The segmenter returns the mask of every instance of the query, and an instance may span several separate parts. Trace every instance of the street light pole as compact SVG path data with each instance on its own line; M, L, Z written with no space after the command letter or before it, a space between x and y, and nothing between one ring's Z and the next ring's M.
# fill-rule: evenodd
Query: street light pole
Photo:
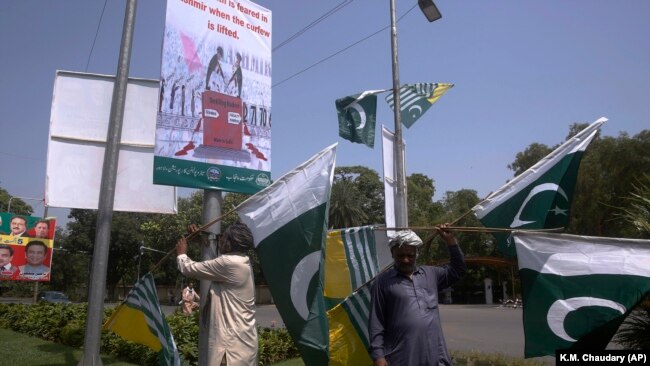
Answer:
M395 6L395 0L390 0L391 36L392 70L393 83L394 111L394 127L395 133L394 150L393 154L396 183L396 188L394 204L395 216L395 223L397 227L408 227L407 195L405 173L404 143L403 142L401 120L400 110L401 106L399 91L400 87L399 76L399 66L397 44L397 36Z

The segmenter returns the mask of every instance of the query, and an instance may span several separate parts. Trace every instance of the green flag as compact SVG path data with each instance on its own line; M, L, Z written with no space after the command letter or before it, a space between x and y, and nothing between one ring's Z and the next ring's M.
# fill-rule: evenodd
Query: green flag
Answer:
M377 100L377 94L386 90L372 90L358 94L338 99L335 102L339 124L339 135L343 138L356 143L361 143L373 148L374 144L376 118Z
M119 305L103 326L103 330L110 330L127 340L147 346L159 353L158 361L160 365L181 365L181 359L169 326L160 308L154 279L152 273L148 273L139 279L122 304Z
M592 350L604 349L626 316L650 291L650 240L641 240L591 237L546 233L514 232L513 237L516 247L523 293L524 309L525 357L552 355L557 349Z
M400 101L400 109L401 123L409 129L446 91L454 86L454 84L444 83L417 83L415 84L406 84L400 87L399 93ZM394 112L394 94L391 92L385 99Z
M328 205L334 170L336 145L332 145L282 177L266 188L248 199L237 208L238 216L252 231L256 250L276 306L306 365L328 365L328 331L322 285L323 281L320 269L322 264L322 251L327 230Z
M486 227L499 228L522 228L531 229L554 228L563 228L568 225L570 208L580 161L587 146L595 136L599 128L607 119L602 117L564 143L540 161L505 185L472 208L476 216ZM507 256L512 257L516 255L515 250L507 233L492 233L496 240L498 249Z

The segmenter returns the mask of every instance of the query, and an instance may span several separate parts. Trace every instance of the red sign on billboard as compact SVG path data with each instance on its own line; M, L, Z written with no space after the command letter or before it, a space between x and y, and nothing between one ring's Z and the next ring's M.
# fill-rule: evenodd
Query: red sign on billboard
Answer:
M239 98L207 90L203 92L202 98L203 116L204 121L203 132L203 144L207 146L219 147L237 150L242 150L243 116L242 102Z

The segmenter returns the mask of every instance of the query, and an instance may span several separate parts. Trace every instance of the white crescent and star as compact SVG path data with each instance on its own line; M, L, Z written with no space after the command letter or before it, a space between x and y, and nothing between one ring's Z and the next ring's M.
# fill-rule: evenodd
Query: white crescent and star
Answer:
M523 210L526 206L529 201L536 195L542 192L547 191L555 191L562 195L568 202L568 197L560 186L554 183L544 183L534 187L529 193L523 202L513 220L513 221L509 227L514 228L519 227L536 221L525 221L521 220L520 216ZM556 214L566 214L567 210L558 208L557 206L552 210Z
M290 285L290 297L294 307L299 315L306 321L309 314L309 308L307 304L307 292L312 278L319 271L321 252L319 251L315 251L306 256L298 262L293 272Z
M418 117L418 115L422 115L422 107L416 104L415 104L410 107L409 107L408 111L412 118L414 119ZM411 111L415 110L419 111L417 115Z
M621 314L625 313L626 309L624 306L611 300L601 298L589 297L575 297L567 299L555 301L550 307L547 314L547 322L552 332L559 337L570 342L575 342L576 340L567 334L564 325L564 320L569 313L583 307L593 306L610 308L620 312Z
M364 109L357 103L359 102L354 101L345 108L351 108L355 109L358 113L360 117L360 125L355 128L359 130L364 128L366 123L366 115Z

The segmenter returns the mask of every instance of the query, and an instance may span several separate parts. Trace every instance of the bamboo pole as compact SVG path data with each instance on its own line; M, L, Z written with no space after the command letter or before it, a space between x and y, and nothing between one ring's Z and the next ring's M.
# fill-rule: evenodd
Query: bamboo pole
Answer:
M200 233L205 229L216 223L236 211L236 208L235 208L207 223L199 227L197 231L191 233L184 238L189 241ZM161 259L153 266L149 269L151 273L160 267L164 261L174 253L176 249L175 245L171 250L167 252L165 256Z

